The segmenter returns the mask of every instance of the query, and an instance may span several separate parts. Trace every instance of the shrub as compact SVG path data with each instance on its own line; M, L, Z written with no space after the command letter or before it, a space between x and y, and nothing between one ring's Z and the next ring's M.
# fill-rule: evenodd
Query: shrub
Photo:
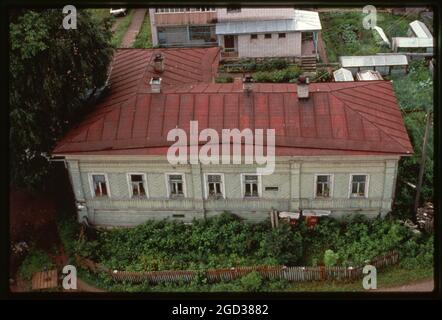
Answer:
M63 217L57 224L58 231L61 241L66 252L68 256L73 256L77 249L77 245L76 238L79 231L79 225L73 218Z
M234 81L233 77L227 76L219 76L221 77L217 77L215 80L216 83L232 83Z
M48 269L52 268L53 264L50 258L44 251L35 249L31 249L20 267L19 272L20 276L27 280L30 280L35 272L43 271L46 267Z
M328 249L327 249L324 254L324 265L328 267L335 266L337 263L339 259L339 255L332 250Z
M253 292L257 292L261 289L263 284L263 280L261 276L258 272L254 271L253 271L241 278L240 281L241 286L244 291Z
M291 67L276 71L268 72L270 71L261 71L254 73L253 77L256 82L263 83L270 82L274 83L278 83L289 82L296 79L301 73L300 68L297 66L291 66Z

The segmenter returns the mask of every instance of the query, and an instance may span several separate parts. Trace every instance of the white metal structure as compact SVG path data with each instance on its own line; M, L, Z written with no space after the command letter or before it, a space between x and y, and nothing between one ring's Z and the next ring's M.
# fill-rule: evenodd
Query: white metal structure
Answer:
M340 56L340 62L343 68L356 67L368 67L389 66L408 66L408 61L406 56L401 54L393 55L384 55L380 54L378 55L356 56Z
M433 38L429 38L425 37L426 38L410 37L393 37L392 40L392 50L396 52L400 48L428 48L432 49L434 46L434 42Z
M366 81L383 80L383 78L381 74L377 71L371 70L365 70L358 72L356 76L358 81Z
M385 34L382 28L378 26L375 26L373 29L377 32L380 37L381 37L382 41L390 47L391 45L390 41L389 40Z
M417 20L415 20L409 24L410 28L411 31L414 36L418 38L433 38L433 37L427 26L422 22Z
M262 19L256 20L230 21L217 23L216 28L216 35L241 34L259 33L278 32L286 32L309 31L318 31L322 29L318 13L304 10L294 10L294 19L273 19L266 20Z
M333 74L334 80L338 82L341 81L354 81L354 79L351 71L344 68L340 68L340 69L334 71Z

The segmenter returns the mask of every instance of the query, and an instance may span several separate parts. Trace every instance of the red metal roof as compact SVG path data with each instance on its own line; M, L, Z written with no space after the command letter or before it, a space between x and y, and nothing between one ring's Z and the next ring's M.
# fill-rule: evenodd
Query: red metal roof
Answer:
M161 49L165 56L166 69L161 76L163 80L161 93L151 93L148 81L152 75L152 67L149 62L156 50L127 49L118 51L113 66L111 79L112 87L110 95L94 109L84 121L70 131L58 144L53 154L147 155L165 155L172 142L166 141L168 130L178 127L188 131L190 120L198 120L200 131L206 128L214 128L220 133L222 129L276 129L276 155L301 156L323 155L406 154L412 153L412 148L390 81L313 83L309 85L310 98L298 100L296 84L254 84L252 93L248 94L242 91L242 85L238 83L224 84L211 83L218 61L216 48L204 49Z

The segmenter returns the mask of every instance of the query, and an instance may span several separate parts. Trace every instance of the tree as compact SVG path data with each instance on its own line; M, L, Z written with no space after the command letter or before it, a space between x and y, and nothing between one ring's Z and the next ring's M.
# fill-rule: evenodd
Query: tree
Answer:
M47 176L49 165L46 155L52 151L56 142L74 122L78 121L85 109L88 97L105 83L109 64L112 56L110 19L97 20L86 10L77 10L77 29L65 30L62 25L64 15L61 9L45 10L23 10L14 12L11 16L9 53L10 61L10 147L11 185L21 188L41 189Z

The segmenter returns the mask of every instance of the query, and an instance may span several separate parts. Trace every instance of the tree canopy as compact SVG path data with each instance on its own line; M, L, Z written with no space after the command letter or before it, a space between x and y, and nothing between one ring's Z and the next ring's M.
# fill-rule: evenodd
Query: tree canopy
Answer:
M25 10L11 14L9 55L10 59L9 99L10 105L10 166L11 184L20 188L41 188L48 173L49 163L46 157L53 149L56 142L81 115L85 110L90 93L103 86L107 78L108 66L112 57L110 20L106 19L100 20L96 19L86 10L77 10L77 29L63 29L63 20L65 16L61 9Z

